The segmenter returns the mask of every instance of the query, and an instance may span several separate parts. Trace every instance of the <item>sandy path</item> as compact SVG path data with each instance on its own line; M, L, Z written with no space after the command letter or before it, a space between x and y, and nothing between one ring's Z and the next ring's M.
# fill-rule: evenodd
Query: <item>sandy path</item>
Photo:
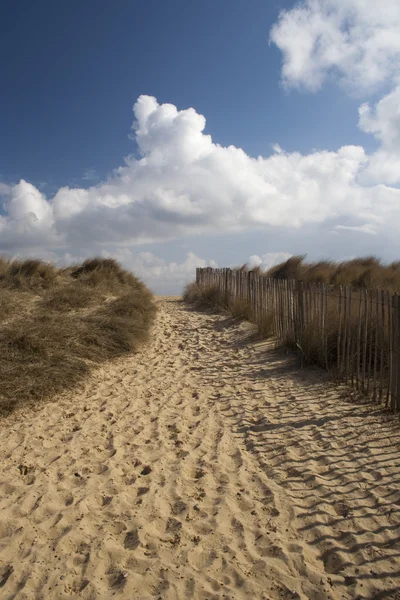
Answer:
M97 371L83 389L58 401L0 424L0 599L120 598L131 599L305 599L399 598L400 574L400 425L366 406L358 406L338 397L321 373L297 369L294 360L245 339L246 325L232 325L226 317L190 312L178 300L160 298L160 311L153 342L139 355L122 360Z

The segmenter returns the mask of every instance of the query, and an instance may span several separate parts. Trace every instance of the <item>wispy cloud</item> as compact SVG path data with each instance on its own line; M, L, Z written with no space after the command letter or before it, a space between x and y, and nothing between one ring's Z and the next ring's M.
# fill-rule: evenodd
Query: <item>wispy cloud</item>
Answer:
M95 168L92 167L85 170L83 175L82 178L85 181L93 181L98 179L98 176Z
M356 232L360 232L372 235L376 235L376 229L370 224L365 224L357 226L336 225L335 230L352 232L352 231Z

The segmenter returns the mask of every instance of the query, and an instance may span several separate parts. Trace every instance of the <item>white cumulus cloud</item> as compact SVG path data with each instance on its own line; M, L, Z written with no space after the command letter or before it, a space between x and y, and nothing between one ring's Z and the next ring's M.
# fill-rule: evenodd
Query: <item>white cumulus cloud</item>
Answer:
M89 170L83 175L88 187L62 187L50 198L25 179L14 185L0 184L0 252L62 257L67 260L77 255L92 253L117 256L126 266L134 269L159 290L171 290L168 281L175 281L174 290L193 277L195 266L213 266L192 253L174 262L138 250L138 246L192 236L221 235L243 231L267 231L276 242L267 247L285 250L279 232L300 240L299 232L304 232L305 253L313 249L313 239L345 240L354 252L357 244L348 240L372 240L376 247L387 238L396 249L400 221L400 0L301 0L290 10L283 11L271 32L271 40L281 50L283 58L282 79L287 86L300 86L312 91L319 89L327 78L334 77L350 91L365 94L385 88L385 95L378 101L362 103L359 110L359 128L379 142L378 151L368 154L361 146L347 145L332 151L317 151L306 154L287 152L276 142L270 156L250 157L241 147L217 145L206 131L206 119L193 108L181 110L171 104L160 104L153 96L141 95L135 104L131 136L137 147L136 155L127 156L107 179L96 184L95 171ZM286 251L252 256L250 262L267 268L291 255Z
M318 90L328 76L337 77L344 84L354 91L370 91L389 81L398 80L400 75L400 4L398 0L303 0L290 9L281 13L278 21L273 27L270 34L271 41L276 44L283 54L282 79L287 86L300 86L310 90Z
M311 91L319 90L327 78L339 81L350 92L369 96L371 92L391 86L393 91L383 96L375 105L365 102L359 108L359 128L366 133L373 135L380 144L378 150L369 156L358 173L357 181L361 186L386 185L399 185L400 178L400 2L396 0L318 0L301 0L291 9L282 11L270 34L270 40L282 51L282 81L288 87L301 87ZM382 194L387 197L385 212L391 202L389 189L382 188L375 195L374 202L382 201ZM356 224L352 230L372 231L373 224Z
M344 146L335 152L321 151L306 155L284 152L280 147L269 157L251 157L235 146L223 147L213 142L211 136L204 133L205 119L193 109L181 110L170 104L159 105L154 97L141 96L134 107L135 119L133 126L141 158L127 157L122 165L104 183L86 188L62 188L50 199L25 180L3 191L3 213L0 217L0 248L52 245L63 248L92 244L101 247L146 243L172 239L185 235L260 229L266 226L298 228L305 224L316 224L331 220L356 219L355 225L369 224L386 226L383 220L397 218L400 190L379 186L364 186L359 183L371 159L360 146Z
M397 153L400 153L400 86L397 86L392 92L386 95L373 107L367 103L362 104L359 110L359 126L364 132L373 134L381 143L383 149ZM399 29L399 38L400 36L400 27Z
M368 166L363 175L363 179L366 183L377 182L389 184L396 184L400 183L400 86L397 86L394 90L382 98L373 107L368 103L362 104L359 109L359 125L360 129L367 133L374 135L376 139L380 142L380 147L370 158Z

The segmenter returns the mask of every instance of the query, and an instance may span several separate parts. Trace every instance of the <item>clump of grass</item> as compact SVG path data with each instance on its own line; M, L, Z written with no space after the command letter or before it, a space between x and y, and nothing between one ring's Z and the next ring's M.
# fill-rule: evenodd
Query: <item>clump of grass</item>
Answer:
M303 262L305 257L298 255L291 257L287 260L271 268L266 274L266 276L275 279L301 279L302 269Z
M29 304L31 300L31 295L25 292L20 292L17 294L13 291L8 290L0 288L0 324L6 322L13 317L18 314L21 310L25 310Z
M9 263L10 261L5 258L0 256L0 281L3 279L7 272L9 268Z
M186 286L183 294L183 298L185 302L199 308L206 308L210 309L227 308L227 299L225 294L216 286L201 287L197 283L193 282Z
M84 379L96 364L137 351L143 343L147 341L156 310L152 295L145 285L132 274L124 270L115 260L97 258L70 269L57 269L53 266L33 260L8 262L0 259L0 307L8 307L7 318L3 318L0 330L0 414L6 414L22 403L39 401L71 388ZM12 305L18 306L18 310L13 310Z
M98 293L99 292L92 287L90 287L79 282L75 282L74 285L65 285L57 287L46 294L42 301L42 307L55 312L74 310L86 308L101 301L104 297Z
M207 286L199 286L195 281L186 286L183 295L183 300L188 304L197 308L213 309L227 311L234 319L246 320L255 324L260 334L267 338L273 334L273 318L271 314L260 317L255 317L254 311L252 305L246 299L229 297L215 285Z
M269 269L264 275L269 278L278 279L291 279L300 280L306 283L322 283L333 287L344 286L351 286L357 289L365 288L370 289L382 289L392 292L400 293L400 261L384 265L378 257L370 256L357 258L347 261L338 262L326 260L315 262L307 263L304 256L297 255Z
M230 313L234 318L239 319L247 320L253 322L254 316L252 307L248 301L244 299L238 297L236 298L232 298L230 299L227 307Z
M53 286L58 274L56 267L49 263L35 259L17 260L7 261L3 259L0 268L0 288L32 290L39 289L47 289Z
M297 275L297 279L301 278L304 282L317 283L328 285L332 283L332 274L335 268L335 264L330 261L320 261L318 262L310 263L306 265L301 272Z
M143 289L141 282L131 273L121 268L118 262L111 258L104 259L100 258L86 259L82 264L71 268L70 273L71 277L78 280L85 285L99 289L101 288L105 291L121 290L123 288L138 289Z
M183 299L186 303L195 305L199 303L201 299L201 289L199 285L195 282L190 282L192 283L187 284L183 292Z
M259 332L262 337L266 338L271 337L274 333L274 320L272 312L266 312L259 317L257 321L257 327Z

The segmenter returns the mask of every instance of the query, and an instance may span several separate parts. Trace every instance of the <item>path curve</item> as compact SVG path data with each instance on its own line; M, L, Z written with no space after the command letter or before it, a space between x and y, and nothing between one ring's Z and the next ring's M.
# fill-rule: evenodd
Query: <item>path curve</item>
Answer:
M178 298L161 298L153 340L141 353L99 368L81 389L35 411L24 409L0 424L0 597L6 599L165 599L169 600L276 599L397 599L400 586L400 425L372 408L340 397L320 371L300 370L294 359L249 338L249 325L234 323L227 317L188 310Z

